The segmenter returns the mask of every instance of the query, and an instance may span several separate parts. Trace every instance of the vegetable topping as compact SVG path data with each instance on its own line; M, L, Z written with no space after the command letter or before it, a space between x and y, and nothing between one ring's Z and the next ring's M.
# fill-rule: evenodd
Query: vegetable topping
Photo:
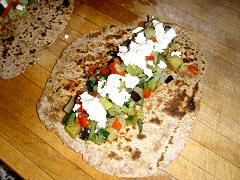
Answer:
M100 68L96 65L90 66L88 70L88 79L86 83L87 91L78 91L77 97L72 97L63 110L69 115L63 122L66 130L72 138L78 137L84 140L88 140L100 145L106 141L111 142L117 139L119 131L124 131L126 126L130 126L137 125L140 134L144 129L144 114L143 107L144 99L150 98L160 83L170 83L174 79L170 72L176 73L182 66L183 62L181 56L181 52L170 52L167 48L176 35L175 30L170 27L166 28L156 19L152 17L145 23L145 27L139 27L133 30L134 37L124 42L119 46L118 51L108 51L107 54L112 57L108 64ZM187 67L191 73L195 74L199 73L197 67L191 65Z

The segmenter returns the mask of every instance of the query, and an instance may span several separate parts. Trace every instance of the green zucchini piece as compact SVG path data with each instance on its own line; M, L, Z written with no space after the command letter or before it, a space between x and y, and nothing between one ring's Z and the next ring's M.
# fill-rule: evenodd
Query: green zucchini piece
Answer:
M110 143L111 142L116 139L117 139L118 135L118 134L115 129L109 126L106 130L110 133L107 139Z
M136 116L129 116L126 121L128 122L126 123L132 124L136 123L138 120Z
M173 56L168 59L168 63L173 70L178 70L183 63L183 59L181 57L175 56Z
M139 130L139 134L141 134L143 129L143 125L144 123L140 120L138 120L137 123Z
M97 135L98 136L105 140L107 139L110 133L104 129L102 128L98 130Z
M102 98L101 97L100 102L103 106L105 110L108 110L113 107L114 104L110 102L107 98Z
M72 110L75 104L75 98L73 95L67 104L64 109L65 112L69 114Z
M149 80L149 81L144 84L144 88L150 88L153 92L155 90L159 83L159 81L161 77L163 71L160 67L155 74L155 76Z
M71 124L67 124L69 125L65 126L65 129L72 138L76 138L76 137L81 131L81 127L77 124L73 123Z
M66 118L63 122L64 125L74 124L75 123L76 113L75 112L71 112L68 117L69 118Z
M137 110L136 115L138 119L143 119L144 117L144 112L142 107L141 109Z
M114 104L113 105L109 110L108 108L108 113L112 116L114 117L115 116L121 113L122 112L122 108L121 107Z
M155 31L153 27L150 26L146 28L145 27L144 32L145 36L149 39L151 39L151 37L155 36Z
M138 67L139 66L133 65L128 65L126 69L126 70L130 75L134 76L138 76L138 75L143 73L143 70Z

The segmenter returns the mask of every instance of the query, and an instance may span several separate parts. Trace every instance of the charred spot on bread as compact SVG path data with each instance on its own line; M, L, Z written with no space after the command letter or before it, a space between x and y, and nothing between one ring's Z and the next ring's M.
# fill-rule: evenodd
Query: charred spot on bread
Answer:
M150 122L158 125L162 125L163 121L164 120L161 120L157 117L153 118L150 120Z
M142 134L138 134L137 137L137 138L141 140L147 137L146 135L141 133Z
M168 143L171 144L173 144L173 136L170 136L169 141Z
M160 157L157 162L157 167L159 167L161 162L165 159L164 158L165 153L162 153Z
M118 161L123 159L123 157L119 156L116 152L112 151L110 151L109 155L108 153L108 158L111 159L113 159L118 160Z
M182 118L186 113L182 108L182 103L187 96L185 91L181 92L178 92L171 100L166 103L165 104L166 107L163 109L163 113L164 112L169 115L174 117L178 117Z
M132 152L132 157L131 155L132 160L137 160L141 157L142 153L139 149L136 149L136 150Z

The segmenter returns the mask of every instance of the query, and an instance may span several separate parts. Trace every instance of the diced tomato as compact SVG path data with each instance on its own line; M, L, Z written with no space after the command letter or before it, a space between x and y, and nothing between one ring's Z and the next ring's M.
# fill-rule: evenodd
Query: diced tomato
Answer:
M7 28L5 24L3 24L0 31L2 32L6 32L7 30Z
M120 62L118 63L119 62L116 63L115 61L113 64L112 62L109 66L109 70L110 69L112 74L118 74L124 76L126 73L123 71L119 72L119 70L118 72L115 66L116 64L120 64Z
M193 65L189 65L188 68L188 70L192 73L196 75L196 73L197 75L199 71L197 67Z
M82 107L82 106L76 111L80 113L86 112L85 111Z
M13 0L9 0L11 1L8 3L8 5L4 11L2 15L2 18L7 17L5 16L9 16L8 15L11 10L11 6L12 7L14 1Z
M157 42L156 36L152 36L151 39L153 42Z
M101 69L101 73L107 75L111 74L110 73L110 69L106 67L104 67Z
M81 127L88 127L90 123L90 120L86 117L82 116L84 117L79 117L77 121L78 125L79 123Z
M78 90L76 94L79 95L83 94L85 91L81 90Z
M154 56L150 55L151 56L146 56L146 59L149 61L153 61L154 60Z
M120 131L122 127L122 125L120 121L118 120L120 119L117 119L113 122L112 127L118 131Z
M149 88L145 88L144 91L144 98L149 98L151 96L152 90Z
M95 97L99 95L98 94L97 92L95 93L90 94Z

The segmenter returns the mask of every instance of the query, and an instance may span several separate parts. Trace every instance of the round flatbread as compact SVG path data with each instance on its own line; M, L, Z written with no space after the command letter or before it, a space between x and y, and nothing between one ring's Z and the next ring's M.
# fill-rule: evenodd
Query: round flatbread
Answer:
M187 71L187 66L182 68L177 72L170 72L175 75L175 79L169 83L160 85L153 95L149 99L144 101L144 106L145 116L143 120L144 126L142 134L139 135L137 126L130 126L121 132L117 140L111 143L107 142L101 145L97 145L90 141L85 141L78 138L72 139L65 130L61 122L64 119L65 113L63 109L71 96L76 94L76 91L85 85L87 78L86 73L90 65L98 63L100 67L112 58L106 54L107 51L116 49L118 45L132 36L133 27L127 27L111 26L98 30L92 32L78 39L64 51L63 55L56 65L51 76L48 80L41 98L37 106L40 119L45 124L48 129L55 131L66 145L75 151L83 155L83 159L98 170L113 175L127 177L140 177L156 175L160 174L173 159L177 157L182 150L192 127L197 112L199 108L199 102L202 92L202 80L204 72L205 64L196 46L190 40L188 34L176 25L171 25L177 31L177 37L171 45L169 50L177 50L182 52L185 65L193 64L197 64L199 71L198 75L194 75Z
M48 45L51 45L57 38L60 33L66 26L71 14L73 10L73 1L68 3L62 0L56 1L52 0L48 1L46 0L42 0L37 3L30 5L26 7L26 13L22 17L7 23L7 33L0 33L0 77L4 79L12 78L24 72L28 67L32 65L38 60L42 53L44 48Z

